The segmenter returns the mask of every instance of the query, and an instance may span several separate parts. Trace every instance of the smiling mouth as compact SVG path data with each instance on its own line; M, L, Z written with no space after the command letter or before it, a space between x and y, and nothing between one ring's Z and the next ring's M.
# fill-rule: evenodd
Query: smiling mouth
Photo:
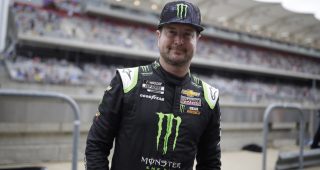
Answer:
M177 54L183 53L186 51L182 49L173 48L169 49L171 50L175 53L179 53Z
M181 51L173 51L173 54L178 56L183 54L183 52Z

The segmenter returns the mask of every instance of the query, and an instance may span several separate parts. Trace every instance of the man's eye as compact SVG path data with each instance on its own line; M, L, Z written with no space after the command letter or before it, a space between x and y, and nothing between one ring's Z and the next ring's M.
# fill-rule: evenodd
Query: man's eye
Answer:
M184 36L188 38L190 38L194 35L191 33L184 33Z
M169 31L169 34L171 35L175 35L178 34L174 31Z

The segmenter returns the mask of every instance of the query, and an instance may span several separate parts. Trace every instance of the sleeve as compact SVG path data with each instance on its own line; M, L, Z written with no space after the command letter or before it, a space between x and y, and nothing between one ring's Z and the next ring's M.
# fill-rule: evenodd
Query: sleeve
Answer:
M196 170L220 170L221 168L221 150L220 146L221 130L220 126L221 116L219 104L219 100L218 100L213 110L213 115L212 113L211 119L206 129L202 135L200 141L198 145L198 149L196 158L197 160Z
M109 162L108 157L113 144L114 139L118 131L121 119L120 110L122 103L123 95L124 95L122 86L121 79L118 72L111 82L110 85L105 92L101 102L99 105L96 115L93 120L93 123L90 129L87 137L85 153L86 169L89 170L109 170Z

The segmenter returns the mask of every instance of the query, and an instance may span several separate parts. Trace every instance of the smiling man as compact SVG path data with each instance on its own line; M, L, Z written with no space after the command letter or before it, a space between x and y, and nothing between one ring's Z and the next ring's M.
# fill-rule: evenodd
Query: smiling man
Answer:
M221 165L220 158L221 154L220 145L220 124L219 91L191 74L189 68L193 57L195 53L198 40L202 31L200 10L194 5L185 1L176 1L165 4L160 17L157 33L160 58L151 64L132 68L118 69L116 75L107 89L100 104L87 138L86 155L86 169L91 170L109 169L109 162L107 158L115 140L115 146L111 166L111 170L166 170L170 169L177 170L192 170L195 158L197 161L196 170L220 170Z

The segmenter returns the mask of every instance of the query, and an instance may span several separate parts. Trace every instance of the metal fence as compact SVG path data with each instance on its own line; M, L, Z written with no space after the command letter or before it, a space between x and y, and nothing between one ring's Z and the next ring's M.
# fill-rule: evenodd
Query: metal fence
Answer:
M1 90L0 91L0 96L21 96L43 98L51 98L60 99L64 101L70 105L73 111L74 116L74 120L73 122L74 126L73 133L73 139L72 158L72 170L77 170L78 149L80 133L80 112L79 107L75 100L68 96L60 93L53 92L49 92L29 91L20 91L8 89L3 89Z

